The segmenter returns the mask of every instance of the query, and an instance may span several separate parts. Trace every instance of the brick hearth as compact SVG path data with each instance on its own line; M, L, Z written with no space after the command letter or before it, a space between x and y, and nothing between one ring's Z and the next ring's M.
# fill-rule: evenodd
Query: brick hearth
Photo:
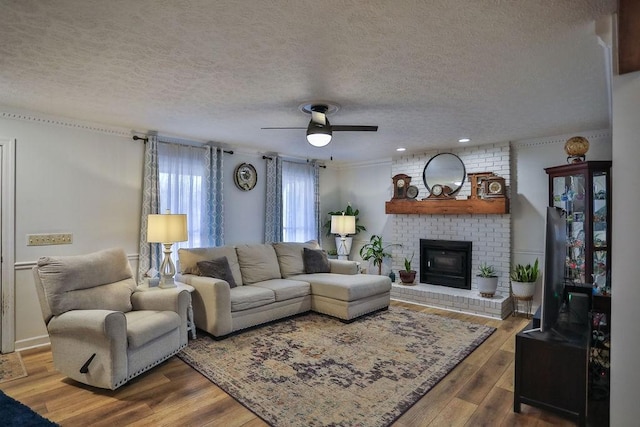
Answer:
M513 308L511 299L508 293L499 291L496 294L493 298L484 298L479 295L477 290L467 290L435 285L419 284L409 286L396 283L392 283L391 298L395 300L408 302L460 312L484 316L499 319L504 319L511 313Z

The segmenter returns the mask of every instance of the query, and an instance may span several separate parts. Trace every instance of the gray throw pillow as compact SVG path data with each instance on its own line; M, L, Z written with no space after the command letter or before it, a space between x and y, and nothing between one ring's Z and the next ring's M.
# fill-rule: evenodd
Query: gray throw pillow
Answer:
M303 260L305 269L305 273L309 274L316 273L330 273L330 266L327 254L324 250L316 250L307 248L303 248Z
M229 283L230 288L233 288L237 286L232 273L227 257L226 256L207 261L201 261L197 262L197 266L202 276L206 276L223 280Z

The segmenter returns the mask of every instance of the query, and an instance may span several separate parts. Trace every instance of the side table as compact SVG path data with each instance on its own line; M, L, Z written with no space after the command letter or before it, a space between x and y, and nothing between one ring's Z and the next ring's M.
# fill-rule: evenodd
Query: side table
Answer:
M175 281L176 288L170 288L150 287L147 285L139 285L135 290L145 292L152 291L162 291L166 289L174 289L185 290L190 293L194 292L195 288L187 284L181 282ZM194 321L194 317L192 305L191 300L187 310L187 331L191 333L192 339L196 339L196 327Z

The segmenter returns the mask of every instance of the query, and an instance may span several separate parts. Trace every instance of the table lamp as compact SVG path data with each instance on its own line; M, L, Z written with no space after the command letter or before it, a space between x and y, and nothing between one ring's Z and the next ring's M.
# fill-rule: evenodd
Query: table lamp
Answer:
M340 244L337 250L339 260L348 260L349 251L345 243L347 234L352 234L356 232L355 216L347 215L341 214L343 215L332 215L331 220L331 233L336 234L340 236Z
M147 231L147 243L162 243L164 246L164 258L160 267L160 271L161 277L159 286L162 288L169 288L176 287L174 282L175 266L171 258L171 247L174 242L188 241L187 226L187 219L186 214L171 214L168 210L166 214L152 214L148 215Z

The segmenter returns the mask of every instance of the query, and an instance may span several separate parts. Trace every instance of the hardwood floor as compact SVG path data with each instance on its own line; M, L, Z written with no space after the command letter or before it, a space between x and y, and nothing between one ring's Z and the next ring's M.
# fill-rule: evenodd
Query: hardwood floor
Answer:
M63 426L147 426L238 426L249 427L266 425L263 421L212 383L179 359L174 357L115 391L100 390L77 383L57 373L53 367L51 351L47 348L21 352L28 373L27 377L0 384L0 390L27 405L42 415ZM426 426L574 426L573 422L524 404L520 414L513 413L513 390L515 334L527 325L527 319L510 317L503 321L450 312L393 301L392 305L497 327L497 331L401 417L394 423L396 427Z

